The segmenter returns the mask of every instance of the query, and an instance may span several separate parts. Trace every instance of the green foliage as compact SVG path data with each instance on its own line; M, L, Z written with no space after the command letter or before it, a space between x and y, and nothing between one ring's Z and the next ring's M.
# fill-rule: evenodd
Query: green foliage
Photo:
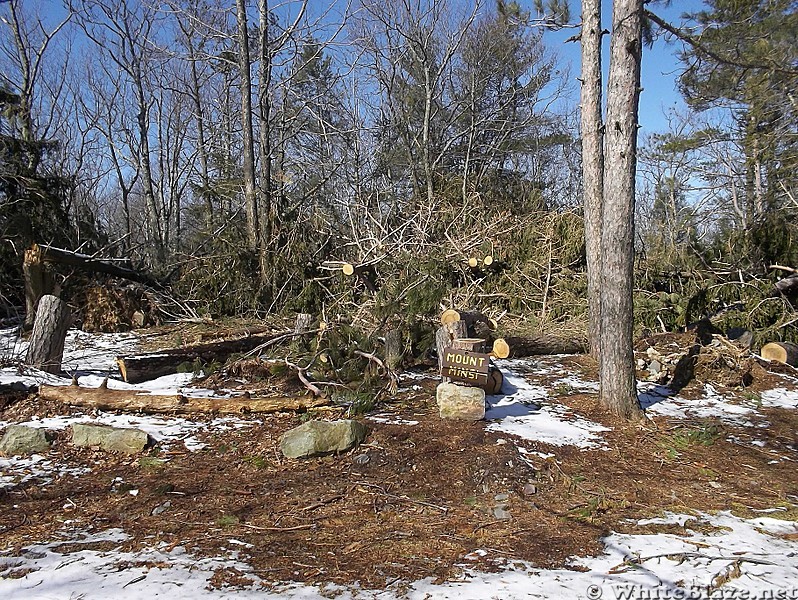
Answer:
M723 434L723 430L717 423L706 421L691 425L681 426L677 428L670 434L661 440L659 444L661 448L665 451L668 459L673 460L679 457L679 453L700 446L712 446ZM711 476L707 473L704 473L705 476Z
M23 97L12 93L0 84L0 299L11 304L24 304L20 282L22 278L21 265L23 252L35 242L66 246L73 235L65 207L69 181L56 172L49 157L59 148L55 142L35 139L26 118Z

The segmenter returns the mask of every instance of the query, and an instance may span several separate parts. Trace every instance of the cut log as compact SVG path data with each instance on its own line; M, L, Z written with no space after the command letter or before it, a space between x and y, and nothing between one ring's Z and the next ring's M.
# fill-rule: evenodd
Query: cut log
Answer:
M479 264L479 260L475 257L469 257L468 261L467 261L470 268L475 269L477 268Z
M446 325L461 320L465 322L468 329L471 330L476 323L484 323L491 329L495 327L495 321L494 321L478 311L460 311L453 309L446 309L441 316L441 324Z
M487 383L483 387L487 395L496 395L501 393L501 391L504 379L502 372L498 368L491 366Z
M66 334L72 321L70 308L63 300L51 295L45 295L40 298L26 359L27 364L49 373L56 374L60 373Z
M66 405L108 410L137 411L148 413L214 413L225 414L270 413L289 411L302 411L312 408L328 405L329 399L306 397L225 398L194 398L181 395L153 395L139 392L135 390L117 390L98 388L84 388L76 386L55 386L42 384L39 389L39 395L42 399L59 402Z
M472 352L484 353L486 340L482 338L460 338L452 340L450 348Z
M483 258L483 265L487 267L489 267L494 263L494 259L492 255L488 255Z
M772 342L763 346L760 353L763 359L774 360L794 367L798 367L798 345L788 342Z
M523 337L517 336L508 336L504 338L505 342L509 345L510 349L508 358L519 358L537 355L572 354L581 354L587 352L587 345L585 341L580 339L564 338L542 334Z
M250 352L261 346L274 344L303 334L299 334L290 331L267 335L256 335L238 339L197 345L126 357L117 357L117 361L123 380L129 383L139 383L165 375L177 373L182 365L196 363L200 366L207 365L215 362L223 363L233 354Z
M495 357L500 359L509 358L511 351L510 346L504 338L497 338L493 340L493 341L491 354Z
M459 312L453 309L446 309L441 315L441 322L444 326L455 322L460 320L460 316Z
M344 263L341 268L343 273L347 276L352 276L355 272L355 266L349 263Z

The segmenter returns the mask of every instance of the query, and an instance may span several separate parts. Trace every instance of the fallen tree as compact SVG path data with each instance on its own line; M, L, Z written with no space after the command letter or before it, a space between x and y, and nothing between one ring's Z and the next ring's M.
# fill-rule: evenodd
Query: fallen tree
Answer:
M290 338L316 332L312 331L286 331L264 335L255 335L236 339L195 345L130 356L120 357L116 359L122 378L129 383L139 383L165 375L177 373L182 365L193 364L200 366L226 362L231 355L256 351Z
M23 264L23 273L25 281L26 311L26 329L33 325L37 305L42 296L52 294L56 291L55 281L47 265L53 263L75 267L89 272L105 274L144 284L154 289L163 289L163 285L148 274L135 269L129 259L102 259L72 251L41 244L34 244L24 253Z
M185 396L180 394L158 395L143 393L137 390L113 390L106 387L94 388L84 388L76 385L66 386L58 386L42 384L39 389L39 395L42 399L61 403L66 405L105 410L136 411L148 413L210 413L227 414L270 413L291 411L300 412L313 408L329 405L330 400L323 398L285 396L258 398L239 397L227 398L198 398Z

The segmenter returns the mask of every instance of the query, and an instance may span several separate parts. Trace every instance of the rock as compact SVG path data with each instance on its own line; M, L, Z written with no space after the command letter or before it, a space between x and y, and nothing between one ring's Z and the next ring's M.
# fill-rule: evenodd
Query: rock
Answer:
M531 483L527 483L523 488L522 493L526 496L533 495L537 493L537 489L536 485Z
M652 360L650 364L649 365L648 369L651 374L658 374L662 369L662 364L657 360Z
M505 493L501 493L494 496L494 500L498 502L505 502L509 500L509 494Z
M749 330L739 327L732 327L727 332L727 338L735 343L742 348L750 350L752 348L754 340L754 334Z
M7 456L24 455L45 452L50 448L51 442L45 429L21 425L9 425L6 429L5 433L0 443L0 453Z
M507 511L505 506L498 506L493 509L493 516L498 520L508 520L512 518L511 514Z
M354 464L358 466L363 466L367 465L370 461L370 456L367 454L363 454L354 458L353 463Z
M171 501L167 501L160 505L159 505L152 509L151 514L152 516L156 516L163 513L171 507Z
M96 446L106 451L133 454L140 452L146 447L150 440L148 434L142 430L135 428L117 428L109 426L84 423L74 423L72 427L72 444L81 447L89 447Z
M485 391L480 388L463 386L451 383L440 383L437 388L437 404L439 408L440 418L447 419L469 420L476 421L485 418Z
M335 421L310 421L285 433L281 438L280 447L284 455L289 458L304 458L338 452L344 452L360 444L365 438L367 434L367 428L362 424L353 420L339 420Z

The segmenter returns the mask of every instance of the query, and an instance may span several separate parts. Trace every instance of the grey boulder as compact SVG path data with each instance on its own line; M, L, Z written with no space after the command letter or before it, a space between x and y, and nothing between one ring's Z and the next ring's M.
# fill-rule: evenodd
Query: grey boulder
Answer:
M289 458L304 458L346 451L360 444L365 438L367 434L367 428L362 424L354 420L321 421L313 420L286 432L281 438L280 447L283 454Z
M142 430L135 428L117 428L109 426L84 423L74 423L72 427L72 442L75 446L84 447L97 446L106 451L133 454L140 452L146 447L150 440L148 434Z
M49 450L51 443L49 436L45 429L21 425L11 425L6 428L5 434L0 442L0 453L7 456L26 455L45 452Z

